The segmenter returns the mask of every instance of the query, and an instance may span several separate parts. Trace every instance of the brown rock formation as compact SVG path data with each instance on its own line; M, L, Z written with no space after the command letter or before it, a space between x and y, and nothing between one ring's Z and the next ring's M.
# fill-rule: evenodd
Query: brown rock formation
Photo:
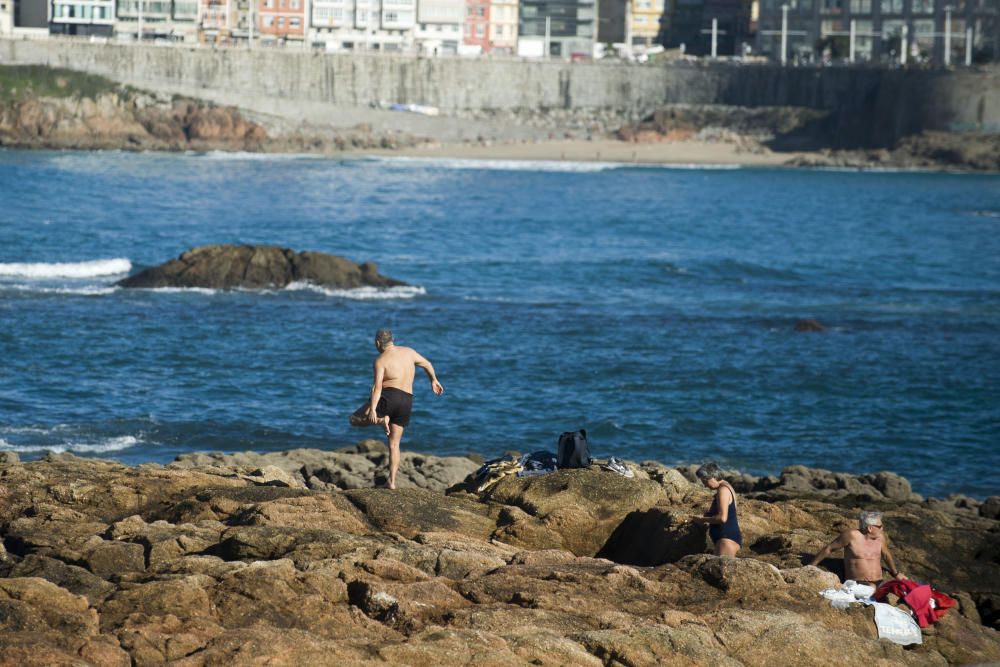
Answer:
M219 107L193 100L159 101L137 93L104 92L93 99L85 97L32 97L0 103L0 145L27 148L124 149L159 150L260 150L268 137L263 127L247 120L234 107Z
M454 483L476 468L472 461L406 454L402 489L338 488L354 484L354 473L339 475L332 468L368 471L384 464L378 447L367 443L347 451L188 456L173 465L129 466L63 455L27 463L6 456L0 463L0 609L0 664L201 665L245 664L446 665L942 665L1000 660L1000 637L989 614L998 598L998 522L979 515L979 504L923 501L891 473L839 478L833 473L797 467L771 478L734 477L759 491L741 491L740 515L747 541L737 560L706 555L705 532L681 533L678 518L706 509L711 495L677 471L649 461L635 467L635 480L592 469L562 471L541 477L504 478L481 497ZM961 605L924 633L924 644L907 649L877 638L871 608L832 609L816 592L836 582L834 574L801 563L855 517L859 506L881 507L896 560L908 573L956 596ZM854 492L832 487L839 479Z
M119 286L134 288L180 287L195 287L217 289L283 287L298 281L336 288L345 289L367 286L384 288L407 284L379 274L376 265L370 262L359 265L342 257L316 252L297 252L274 246L237 246L224 244L196 247L159 266L149 268L118 282Z

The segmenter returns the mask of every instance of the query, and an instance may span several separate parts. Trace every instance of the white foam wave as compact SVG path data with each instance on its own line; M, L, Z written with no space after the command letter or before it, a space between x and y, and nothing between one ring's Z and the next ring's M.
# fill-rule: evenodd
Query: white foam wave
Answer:
M337 289L325 287L306 282L292 282L285 289L291 291L313 291L327 296L359 300L377 300L410 299L427 294L426 289L419 286L401 286L386 288L363 287L348 289Z
M0 287L2 289L40 293L92 296L101 296L110 294L115 292L120 288L113 286L101 286L95 285L79 287L42 287L34 285L16 284Z
M40 444L12 445L0 437L0 451L10 451L22 453L50 452L57 453L71 452L88 453L104 453L126 449L143 442L134 436L129 435L105 439L94 443L74 442L68 442L56 444Z
M220 292L221 290L213 288L193 287L157 287L153 288L137 288L147 291L159 293L188 293L212 295Z
M9 277L35 279L70 278L76 279L127 274L132 268L131 262L125 258L115 258L69 263L0 263L0 277Z
M328 157L323 155L302 153L264 153L241 151L235 151L231 152L214 150L215 151L197 152L191 152L185 153L189 156L207 160L240 161L284 161L304 159L322 159Z
M367 159L392 165L403 166L433 167L442 169L465 170L528 171L578 173L593 173L619 169L725 170L740 169L743 165L733 164L703 164L693 163L659 164L605 161L533 160L453 158L391 156L375 156Z
M376 161L399 166L415 166L424 167L431 166L442 169L465 170L528 171L563 172L598 172L623 166L613 162L581 162L549 160L528 160L449 158L391 156L371 158Z

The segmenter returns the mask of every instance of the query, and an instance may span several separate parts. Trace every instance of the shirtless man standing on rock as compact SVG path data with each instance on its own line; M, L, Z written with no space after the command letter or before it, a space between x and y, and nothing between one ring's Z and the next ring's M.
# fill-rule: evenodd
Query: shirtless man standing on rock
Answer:
M859 528L845 530L834 540L820 551L809 564L815 566L833 552L842 548L844 552L844 564L845 580L853 580L859 583L877 586L883 581L882 559L884 558L890 575L897 579L906 579L904 575L899 572L884 540L882 513L875 511L864 511L860 513Z
M416 366L421 367L429 378L433 392L437 395L443 394L444 388L437 379L432 364L412 348L395 345L392 332L387 329L379 329L376 334L375 345L380 354L374 361L374 382L369 401L351 415L350 422L352 426L382 425L386 432L390 464L388 483L390 489L396 489L396 478L400 460L400 445L404 429L408 424L412 409L413 383Z

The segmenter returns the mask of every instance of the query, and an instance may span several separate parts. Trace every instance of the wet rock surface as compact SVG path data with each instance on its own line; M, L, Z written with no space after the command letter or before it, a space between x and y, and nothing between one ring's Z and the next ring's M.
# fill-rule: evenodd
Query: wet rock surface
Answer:
M993 500L922 499L892 472L853 475L793 466L770 478L730 473L738 488L745 545L738 559L710 556L704 530L683 520L708 508L711 492L689 480L690 468L674 469L655 462L630 463L634 479L593 467L532 477L505 477L481 495L470 490L477 465L472 459L404 453L398 491L372 487L386 466L384 449L374 440L344 450L185 455L173 464L134 466L57 454L31 463L5 457L0 468L0 664L189 665L255 664L436 665L943 665L999 661L1000 522L991 517ZM841 529L855 524L859 508L882 509L892 552L904 572L955 596L960 605L924 633L924 644L907 648L877 639L871 608L834 609L816 593L838 581L834 573L803 564Z
M364 287L385 288L407 284L381 275L373 262L357 264L345 258L320 252L298 252L274 246L261 246L217 244L194 248L161 265L148 268L118 282L120 286L130 288L147 288L174 287L219 289L284 287L294 282L304 282L316 285L341 289Z

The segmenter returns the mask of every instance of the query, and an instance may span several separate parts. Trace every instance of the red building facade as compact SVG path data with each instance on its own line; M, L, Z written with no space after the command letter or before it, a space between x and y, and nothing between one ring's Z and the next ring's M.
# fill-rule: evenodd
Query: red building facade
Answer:
M305 39L307 18L305 8L306 0L252 0L258 9L259 17L255 22L262 39L274 38L280 40L301 40Z
M489 53L491 46L489 29L490 17L490 0L466 0L466 16L463 41L466 46L474 47L479 46L483 53Z

